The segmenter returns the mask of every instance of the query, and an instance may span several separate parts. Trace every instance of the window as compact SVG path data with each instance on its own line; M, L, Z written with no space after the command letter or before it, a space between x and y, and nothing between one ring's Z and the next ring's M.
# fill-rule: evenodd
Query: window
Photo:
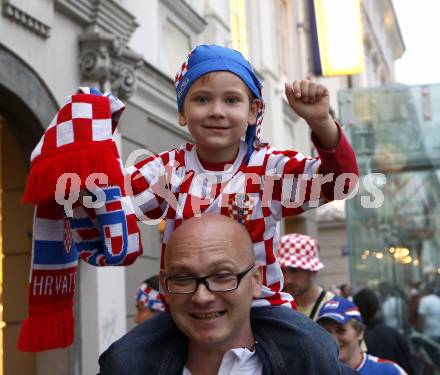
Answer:
M170 20L166 20L163 29L164 45L166 57L165 61L167 63L165 68L167 73L173 77L173 78L182 62L184 61L187 55L190 50L190 37L181 30Z
M293 38L292 21L290 1L286 0L276 0L276 30L278 61L278 71L284 80L293 76L292 70L292 66L294 63L293 53L294 45Z
M230 0L230 12L231 30L232 48L239 51L243 54L245 58L248 58L248 33L247 29L246 8L246 0Z

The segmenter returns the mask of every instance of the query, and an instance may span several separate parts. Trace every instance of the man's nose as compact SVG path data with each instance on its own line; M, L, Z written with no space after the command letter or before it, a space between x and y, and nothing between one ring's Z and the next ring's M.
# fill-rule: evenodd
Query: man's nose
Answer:
M199 283L196 290L193 294L192 297L192 301L195 303L204 303L211 302L215 297L214 293L210 292L204 283Z

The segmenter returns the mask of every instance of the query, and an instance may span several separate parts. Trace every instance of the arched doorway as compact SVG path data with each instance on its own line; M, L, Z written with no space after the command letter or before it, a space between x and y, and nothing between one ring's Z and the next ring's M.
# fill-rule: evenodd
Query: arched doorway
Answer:
M29 375L37 374L37 362L35 354L19 352L15 347L21 322L27 315L27 290L31 252L31 246L33 207L22 205L20 201L23 193L29 166L29 159L31 151L43 133L43 126L49 123L58 106L47 88L35 72L24 62L0 44L0 186L0 291L1 295L0 318L1 331L0 342L0 374L18 374Z

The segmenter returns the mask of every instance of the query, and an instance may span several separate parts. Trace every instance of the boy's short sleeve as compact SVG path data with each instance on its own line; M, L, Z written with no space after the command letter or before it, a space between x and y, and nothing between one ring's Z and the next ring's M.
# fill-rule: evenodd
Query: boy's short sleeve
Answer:
M169 160L168 152L159 155L150 157L143 161L127 169L128 176L127 181L129 181L128 192L132 199L132 203L136 216L140 219L157 219L162 217L167 205L166 198L170 192L168 183L169 179L165 161Z

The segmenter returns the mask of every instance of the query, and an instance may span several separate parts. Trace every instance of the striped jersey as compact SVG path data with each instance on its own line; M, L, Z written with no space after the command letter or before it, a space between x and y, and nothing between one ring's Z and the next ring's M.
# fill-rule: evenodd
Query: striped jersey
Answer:
M364 353L363 358L361 363L355 370L362 375L406 375L407 373L398 365L392 361L386 360Z
M151 157L127 169L131 179L132 199L136 214L141 221L162 218L167 222L162 240L161 269L163 269L163 256L171 233L184 220L203 213L216 213L228 216L245 225L251 237L257 265L262 266L263 276L263 289L261 298L254 300L253 306L278 305L295 307L292 296L282 292L283 280L280 264L277 260L277 251L279 235L279 223L283 217L297 215L312 207L316 207L334 198L335 178L319 187L320 178L316 174L334 173L334 178L348 172L357 175L357 164L352 148L341 131L340 141L335 150L330 151L318 149L319 158L309 158L296 151L280 151L270 146L266 146L254 151L247 164L245 160L247 146L243 141L240 145L237 157L221 171L206 170L197 156L195 145L189 143L172 150ZM353 181L348 184L340 179L339 183L345 191L351 187Z

